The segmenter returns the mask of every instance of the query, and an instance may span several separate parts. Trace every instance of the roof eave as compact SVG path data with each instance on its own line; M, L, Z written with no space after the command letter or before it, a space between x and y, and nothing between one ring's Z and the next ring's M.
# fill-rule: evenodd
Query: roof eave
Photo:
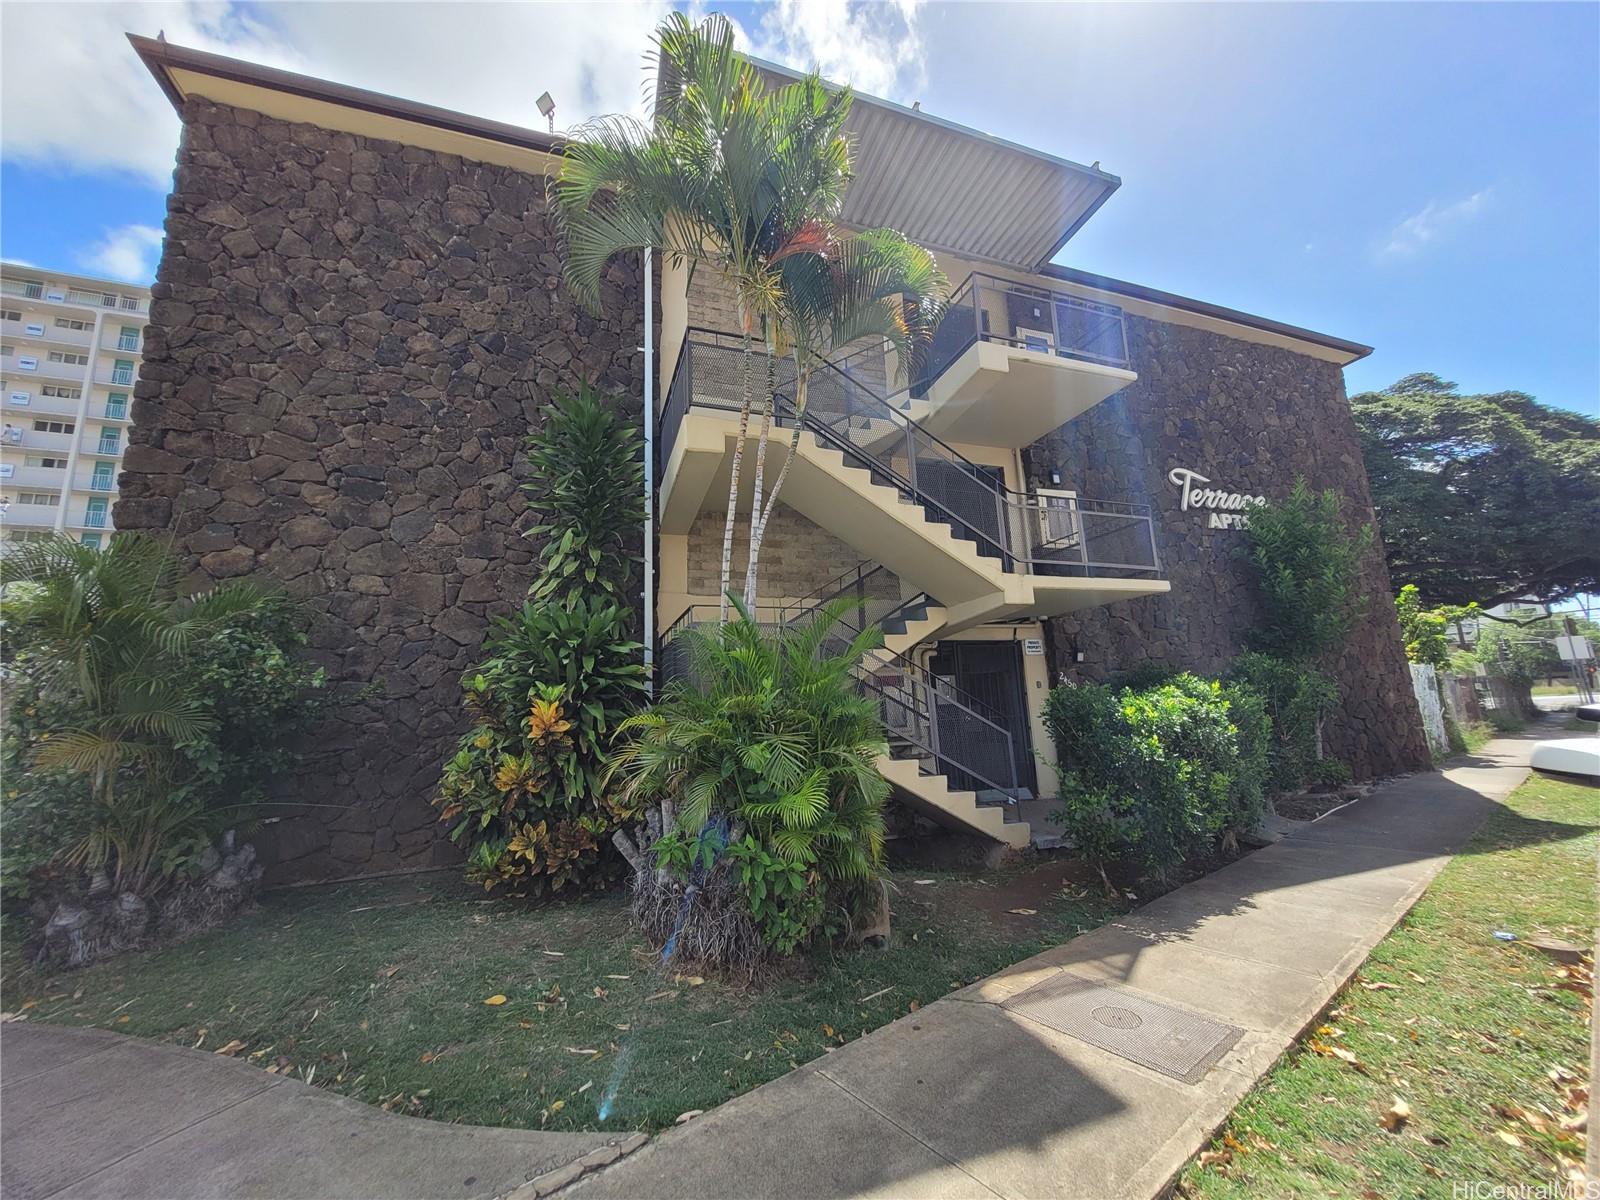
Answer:
M180 69L458 133L547 153L559 154L564 144L561 138L535 130L422 103L189 48L129 33L127 38L175 109L182 115L185 96L171 72Z

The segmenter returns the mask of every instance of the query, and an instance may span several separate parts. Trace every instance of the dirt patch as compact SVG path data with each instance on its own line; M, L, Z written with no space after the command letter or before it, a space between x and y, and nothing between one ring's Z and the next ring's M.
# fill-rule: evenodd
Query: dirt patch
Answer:
M1311 792L1275 798L1272 806L1278 816L1291 820L1312 821L1358 798L1360 794L1341 791L1319 793Z

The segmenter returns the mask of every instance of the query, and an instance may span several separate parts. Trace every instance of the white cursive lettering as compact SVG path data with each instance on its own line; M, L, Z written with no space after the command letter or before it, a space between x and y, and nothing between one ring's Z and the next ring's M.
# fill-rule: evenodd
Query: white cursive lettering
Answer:
M1174 467L1168 473L1169 482L1181 490L1180 510L1185 511L1192 509L1209 511L1212 515L1207 525L1211 528L1242 528L1246 523L1246 513L1251 506L1267 502L1263 496L1206 487L1212 480L1187 467ZM1219 513L1234 514L1238 516L1220 517Z

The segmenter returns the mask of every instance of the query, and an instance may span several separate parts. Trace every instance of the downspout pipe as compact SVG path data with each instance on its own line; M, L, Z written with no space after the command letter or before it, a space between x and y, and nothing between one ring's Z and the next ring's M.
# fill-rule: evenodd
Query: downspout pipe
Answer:
M655 600L655 432L656 428L653 308L653 248L646 246L642 252L644 310L643 319L644 386L643 390L644 448L644 520L643 543L644 574L643 591L644 612L643 661L648 696L654 698Z

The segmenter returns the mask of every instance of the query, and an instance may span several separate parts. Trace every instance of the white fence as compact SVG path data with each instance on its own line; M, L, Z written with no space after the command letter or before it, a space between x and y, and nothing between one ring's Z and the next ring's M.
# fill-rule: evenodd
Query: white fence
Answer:
M1448 754L1450 749L1436 669L1432 665L1411 663L1410 668L1412 687L1420 708L1426 737L1431 751L1436 755Z

